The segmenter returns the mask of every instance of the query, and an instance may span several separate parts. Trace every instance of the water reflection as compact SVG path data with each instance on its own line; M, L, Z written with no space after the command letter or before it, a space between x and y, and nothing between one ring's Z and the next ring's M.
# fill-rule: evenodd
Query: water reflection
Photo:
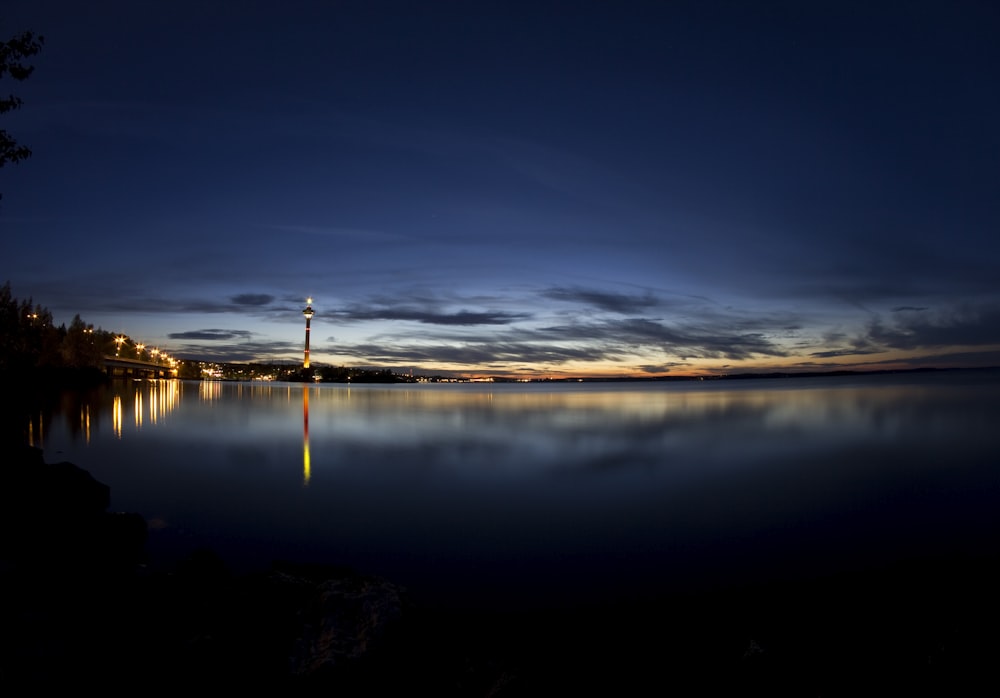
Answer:
M150 394L150 423L155 424L178 408L180 397L179 382L175 380L156 380L148 383Z
M112 486L114 506L167 522L152 543L194 531L242 565L286 556L330 560L381 573L407 584L462 593L573 595L668 584L715 575L755 574L765 566L803 569L923 551L1000 547L1000 525L994 514L1000 501L1000 439L996 373L965 381L946 376L727 382L711 384L356 386L205 382L119 383L80 409L62 411L66 423L32 423L32 435ZM136 429L123 435L131 416Z
M165 419L179 408L181 397L180 381L174 380L132 381L119 380L108 386L81 393L68 392L63 395L60 404L40 409L29 417L26 433L28 444L43 448L51 447L48 431L58 422L61 427L56 429L57 438L68 438L74 442L79 438L86 446L94 439L100 441L105 422L110 422L111 435L118 441L126 437L125 422L130 421L134 427L133 432L137 432L144 426L161 426ZM130 406L132 414L127 414L126 404Z
M309 395L310 391L307 386L302 392L303 408L303 485L308 487L311 477L311 466L309 444ZM290 387L288 394L290 398Z
M120 440L122 437L122 404L121 395L116 393L113 398L112 415L113 433Z
M42 447L44 443L44 437L42 425L42 414L38 413L29 418L27 428L27 436L28 444L33 447Z
M83 430L86 443L90 443L90 404L82 404L80 411L80 419Z
M204 381L199 384L199 396L202 401L210 402L214 400L218 400L222 395L222 383L217 381Z

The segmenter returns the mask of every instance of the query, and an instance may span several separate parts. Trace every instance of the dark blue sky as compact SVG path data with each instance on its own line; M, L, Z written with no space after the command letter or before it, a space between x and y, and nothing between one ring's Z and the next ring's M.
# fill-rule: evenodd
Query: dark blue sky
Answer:
M314 297L314 362L460 373L647 374L758 369L1000 364L1000 7L993 3L499 2L70 2L13 0L0 13L3 38L27 28L46 36L34 75L22 84L0 79L0 92L21 95L24 107L0 117L0 126L34 151L32 159L0 170L1 275L18 298L31 296L67 324L73 315L187 358L300 359L305 297Z

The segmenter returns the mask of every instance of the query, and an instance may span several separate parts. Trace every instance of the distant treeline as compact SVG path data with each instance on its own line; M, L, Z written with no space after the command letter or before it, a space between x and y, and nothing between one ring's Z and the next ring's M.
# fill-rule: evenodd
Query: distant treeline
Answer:
M236 381L255 380L275 380L295 382L370 383L408 383L417 382L417 378L395 373L388 369L369 369L327 366L314 366L307 369L297 365L290 365L286 363L236 363L187 361L188 372L194 377L193 367L198 367L202 377Z
M400 383L415 382L414 378L392 372L390 369L363 369L342 367L324 366L312 370L312 378L321 382L350 383ZM310 369L305 369L299 371L294 379L309 380Z
M642 376L571 378L554 378L538 379L532 382L670 382L693 381L759 379L773 379L867 375L927 372L946 370L930 367L922 368L888 369L875 369L862 371L843 369L837 369L826 371L766 372L754 372L721 374L660 376L646 377Z

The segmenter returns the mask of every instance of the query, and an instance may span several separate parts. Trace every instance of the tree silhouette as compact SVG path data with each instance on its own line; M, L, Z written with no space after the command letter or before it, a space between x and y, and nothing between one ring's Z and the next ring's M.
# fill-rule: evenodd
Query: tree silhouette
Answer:
M48 309L35 303L30 298L26 301L13 297L9 281L0 288L0 377L22 374L35 368L60 364L59 351L62 338L58 329L54 327L52 315Z
M35 55L41 50L45 38L30 31L24 31L5 41L0 42L0 79L7 75L18 81L23 81L32 74L34 67L22 61ZM31 156L31 149L18 143L6 130L0 128L0 168L9 162L17 163ZM5 113L21 106L23 101L11 93L6 97L0 97L0 113Z

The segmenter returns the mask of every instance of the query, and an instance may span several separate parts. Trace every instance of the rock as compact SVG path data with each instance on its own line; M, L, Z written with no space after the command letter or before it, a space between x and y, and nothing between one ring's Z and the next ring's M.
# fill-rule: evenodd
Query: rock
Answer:
M349 663L357 661L377 650L393 624L399 622L403 613L403 590L390 582L371 576L352 575L324 581L316 587L314 597L303 610L301 617L301 635L294 644L290 661L290 670L293 675L300 676L335 670Z
M70 561L75 564L104 563L115 561L134 562L141 558L147 532L146 521L137 514L113 514L106 511L110 505L110 488L92 477L90 473L69 462L45 463L40 449L25 446L10 450L11 457L0 472L0 558L42 564L64 563Z
M4 512L23 514L40 514L66 518L103 512L110 506L110 488L92 477L88 472L68 462L50 463L44 462L41 449L24 447L13 452L12 457L0 473L4 482L2 500Z

